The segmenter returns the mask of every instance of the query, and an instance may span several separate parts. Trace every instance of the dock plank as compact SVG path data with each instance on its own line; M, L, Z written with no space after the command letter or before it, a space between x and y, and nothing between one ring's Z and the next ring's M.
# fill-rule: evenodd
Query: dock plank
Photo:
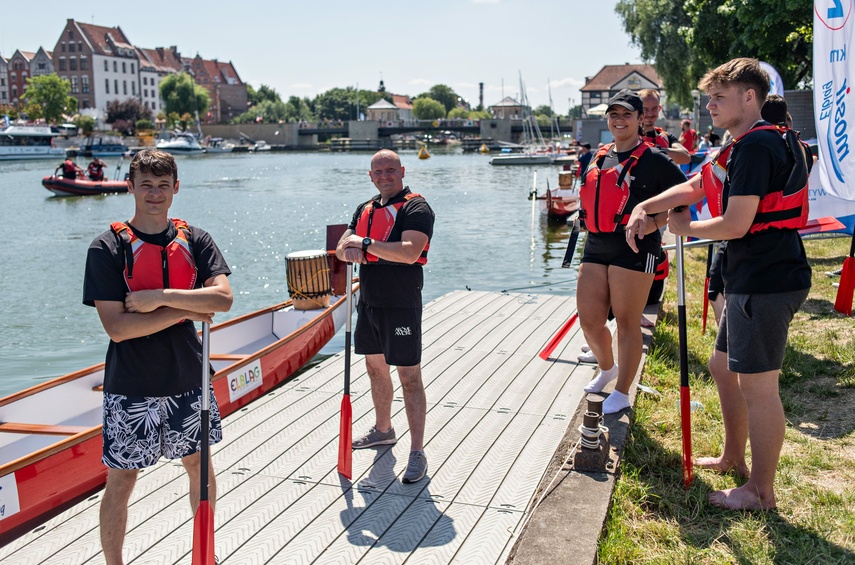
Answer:
M423 318L423 375L428 401L425 443L429 464L428 480L409 486L401 482L409 451L409 433L400 385L394 375L393 421L399 440L397 445L353 452L353 483L340 477L336 470L339 417L344 368L343 353L333 356L224 420L224 441L212 448L218 483L216 546L221 563L502 563L506 559L544 473L596 367L577 363L575 357L584 338L577 323L546 362L536 356L576 309L573 297L455 290L426 305ZM187 500L187 482L179 463L164 461L142 473L131 501L125 555L131 563L190 563L192 518ZM48 521L40 531L30 532L0 550L2 563L102 563L98 533L99 494ZM356 436L375 422L369 381L361 355L351 356L351 393Z

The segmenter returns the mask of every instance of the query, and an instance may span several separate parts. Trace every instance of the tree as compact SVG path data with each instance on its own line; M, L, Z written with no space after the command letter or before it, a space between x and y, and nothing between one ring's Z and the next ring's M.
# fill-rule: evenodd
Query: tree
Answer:
M417 98L421 98L425 97L441 103L445 107L446 114L454 108L458 106L460 98L450 87L442 84L436 84L428 92L420 94Z
M447 117L451 119L469 119L470 112L464 108L457 107L448 112Z
M121 101L115 100L108 103L106 108L107 114L106 123L112 124L114 130L130 135L135 125L138 120L151 120L151 110L139 100L135 98L128 98Z
M205 114L210 104L210 98L207 90L203 87L195 84L189 74L183 72L167 76L160 84L160 96L164 100L166 113L170 114L175 113L179 115L187 113L192 116Z
M96 124L96 120L92 117L84 114L79 114L74 118L73 122L78 128L78 129L82 135L87 136L91 135L94 130Z
M257 91L253 89L248 85L248 100L251 106L257 105L264 101L276 102L281 101L281 97L275 89L266 85L262 84Z
M420 120L433 120L443 118L446 116L446 109L441 103L428 97L418 97L413 103L413 112L416 118Z
M343 120L355 120L359 118L359 113L364 114L367 107L384 98L392 102L391 94L365 90L356 91L353 87L342 88L336 87L316 96L311 104L318 119ZM357 113L357 99L359 112Z
M535 115L540 115L548 117L546 118L551 118L554 116L554 112L552 108L548 105L542 105L537 107L534 111Z
M27 87L22 97L28 107L30 117L35 120L34 113L39 113L48 123L58 123L62 118L63 114L73 114L77 112L77 100L70 95L70 82L54 74L31 77L27 79Z
M692 105L691 91L706 71L736 57L749 55L772 64L780 73L785 85L793 88L810 82L812 63L812 25L813 3L808 0L754 0L747 2L732 0L619 0L616 10L633 42L641 48L642 59L653 63L662 80L670 101L688 107Z

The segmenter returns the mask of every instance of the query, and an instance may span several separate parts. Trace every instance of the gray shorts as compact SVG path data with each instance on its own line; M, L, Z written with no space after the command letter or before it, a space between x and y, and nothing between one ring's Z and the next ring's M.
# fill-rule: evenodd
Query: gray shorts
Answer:
M723 312L715 347L717 351L727 353L728 367L731 371L742 374L750 374L766 372L781 369L788 337L789 324L808 296L809 289L791 292L767 294L727 294L725 308Z

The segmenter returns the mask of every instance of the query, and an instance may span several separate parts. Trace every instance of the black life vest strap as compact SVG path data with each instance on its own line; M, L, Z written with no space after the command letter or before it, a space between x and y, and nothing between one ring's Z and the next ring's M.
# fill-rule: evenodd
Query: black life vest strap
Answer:
M119 237L123 249L127 274L127 279L133 279L133 270L134 264L133 251L127 227L125 225L124 229L115 234Z
M802 214L802 206L789 209L769 212L756 213L753 223L755 224L760 223L768 223L787 220L797 218Z

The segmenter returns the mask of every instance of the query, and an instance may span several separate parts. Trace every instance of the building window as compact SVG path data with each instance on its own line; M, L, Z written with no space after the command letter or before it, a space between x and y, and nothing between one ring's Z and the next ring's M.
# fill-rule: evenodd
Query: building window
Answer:
M11 74L10 72L10 83L14 84L16 81L16 73L12 72Z
M119 81L114 79L114 93L118 95L119 93L118 82Z
M132 95L136 96L135 87L135 82L133 82L131 83L132 87Z
M110 86L109 79L105 79L105 88L106 94L109 94L110 92Z
M132 63L131 62L130 69L131 74L134 74L135 72L134 68L134 64Z
M117 61L113 61L113 71L114 73L118 72Z
M80 60L80 70L88 70L88 59L85 57L81 57Z
M69 70L76 71L77 69L77 59L75 58L70 58L69 61Z
M16 99L18 96L18 90L16 85L13 85L11 89L11 95L13 99Z
M64 52L66 51L66 44L67 43L63 42L61 44L61 51Z
M151 108L154 110L156 110L156 106L155 102L151 102Z
M147 79L148 81L147 77L143 77L142 81L144 86L148 84Z
M79 92L78 77L76 76L72 76L71 79L71 93L74 94L80 93Z
M122 64L122 72L123 74L127 72L126 67L126 62L123 61Z
M68 48L69 52L74 52L75 50L75 44L73 43L69 43Z
M5 77L0 77L0 86L6 86Z
M69 40L73 40L74 38L74 34L73 30L69 30L68 33L68 38Z
M105 58L104 63L104 71L107 72L109 71L108 62Z
M87 94L89 93L89 77L85 75L81 77L82 85L81 84L82 92L82 93Z
M61 71L65 71L66 69L66 60L64 57L59 59L59 70Z
M38 65L39 70L45 70L46 66L47 65L43 62L40 62Z
M89 104L89 100L87 99L83 99L82 103L83 105L83 109L87 109L90 107Z
M126 95L127 95L128 91L127 86L127 81L123 81L123 94Z
M78 41L78 50L79 52L83 52L83 48L82 41Z

